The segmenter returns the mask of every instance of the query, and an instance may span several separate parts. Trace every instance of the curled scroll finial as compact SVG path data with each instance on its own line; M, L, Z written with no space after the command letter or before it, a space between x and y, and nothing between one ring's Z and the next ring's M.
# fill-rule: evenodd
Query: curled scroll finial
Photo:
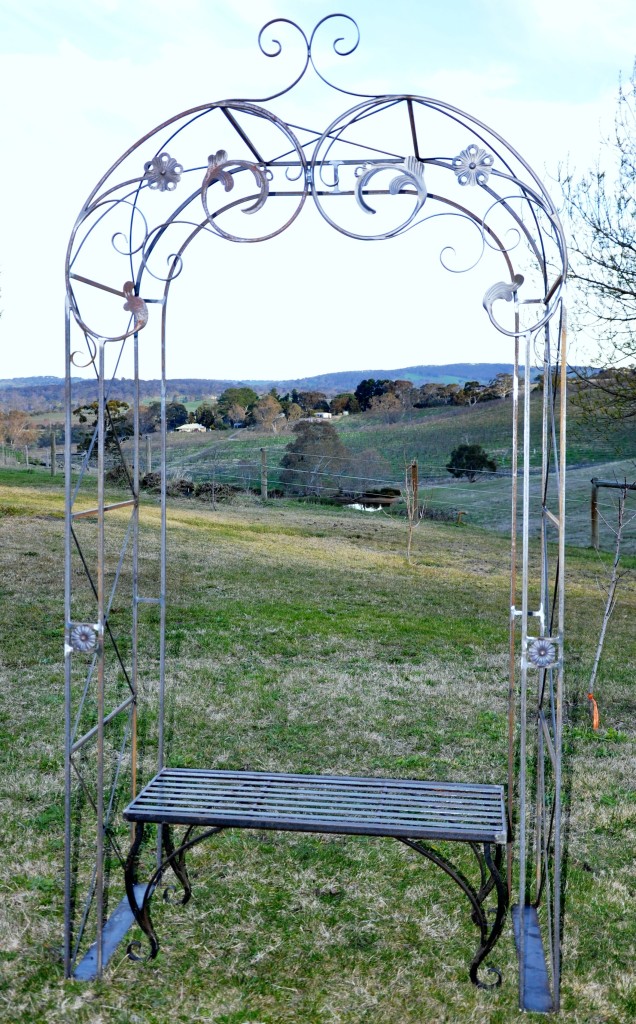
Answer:
M295 78L288 86L276 93L264 98L270 100L275 98L291 90L304 76L310 61L310 44L305 33L298 24L287 18L276 18L267 22L261 29L258 36L258 47L264 55L271 58L277 58L281 53L283 48L280 40L267 32L271 26L284 24L291 25L300 35L304 41L305 47L305 53L303 66ZM270 41L267 45L264 41L266 32Z
M321 26L336 19L340 19L347 23L346 27L349 31L352 26L354 31L352 43L348 43L344 35L337 36L333 41L332 46L334 52L339 56L348 56L356 50L360 41L360 32L357 23L351 16L341 13L335 13L326 16L317 23L312 32L309 42L309 59L316 73L324 83L341 92L356 95L362 94L350 93L349 90L341 89L328 80L318 69L314 57L314 41L317 33Z
M497 329L502 330L499 324L493 315L492 308L495 301L502 300L509 302L513 299L518 290L524 282L524 277L520 274L515 274L511 282L498 282L491 286L485 294L483 300L483 305L492 323Z
M357 24L351 16L340 13L334 13L322 18L315 26L309 38L297 23L287 18L276 18L267 22L259 32L258 41L259 48L264 55L271 58L276 58L283 52L283 46L280 39L276 38L270 30L273 26L288 25L300 34L305 44L305 59L302 68L288 87L266 98L271 100L291 90L304 76L310 63L319 78L329 86L341 92L353 95L361 95L338 87L328 80L318 69L315 58L315 41L318 30L326 23L338 19L344 23L343 34L336 36L332 43L332 49L339 56L348 56L356 50L360 41L360 32Z
M266 31L273 25L287 24L300 33L304 40L309 54L309 43L305 34L298 24L290 19L284 18L275 18L267 22L261 29L258 36L258 44L259 48L264 55L271 58L278 57L282 51L282 45L280 41L272 35L271 42L275 46L271 51L267 49L263 41ZM305 65L305 70L309 60L307 56L307 61Z

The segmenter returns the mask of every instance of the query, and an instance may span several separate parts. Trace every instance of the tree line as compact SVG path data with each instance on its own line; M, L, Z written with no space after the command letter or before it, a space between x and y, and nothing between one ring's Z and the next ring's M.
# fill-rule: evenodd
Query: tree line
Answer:
M411 381L369 378L360 382L354 391L328 398L325 393L314 390L301 391L294 389L281 396L275 388L260 396L249 386L228 387L217 399L205 399L190 413L184 403L174 400L168 403L166 408L167 430L173 430L188 423L197 423L212 431L244 427L276 432L299 420L328 414L332 416L355 415L367 412L380 415L389 422L397 420L408 410L433 406L456 405L473 405L480 402L506 398L512 392L513 380L511 374L501 373L484 386L479 381L468 381L463 385L453 384L443 385L431 383L416 388ZM160 427L160 403L156 401L142 407L140 413L140 426L142 433L151 433Z

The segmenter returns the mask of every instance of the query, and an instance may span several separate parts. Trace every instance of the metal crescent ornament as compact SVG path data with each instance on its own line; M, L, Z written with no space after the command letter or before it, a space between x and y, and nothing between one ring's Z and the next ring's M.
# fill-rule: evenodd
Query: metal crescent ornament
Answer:
M415 185L417 199L416 206L409 220L415 216L426 200L428 194L424 178L424 163L412 155L400 163L384 163L361 168L357 178L355 189L356 199L360 207L365 213L372 214L376 212L364 199L362 192L376 173L387 170L400 172L391 182L389 186L389 193L396 196L404 186Z

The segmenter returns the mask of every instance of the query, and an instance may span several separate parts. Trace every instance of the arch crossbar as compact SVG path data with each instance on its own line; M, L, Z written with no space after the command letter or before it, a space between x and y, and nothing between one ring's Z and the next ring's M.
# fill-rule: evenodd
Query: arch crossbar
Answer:
M319 69L318 43L339 18L335 52L344 57L358 46L359 34L353 19L335 14L319 22L310 37L287 19L267 23L258 38L263 54L277 58L283 48L272 32L281 28L298 36L302 68L290 87L262 100L232 99L204 104L175 116L141 138L103 176L82 207L69 241L66 264L66 800L65 971L76 975L88 952L100 977L112 942L107 932L113 904L123 889L126 835L119 820L122 801L134 798L151 765L161 771L165 760L164 718L166 667L166 355L169 298L191 257L208 254L222 282L224 243L256 244L294 229L305 209L315 210L325 225L354 240L390 243L409 233L413 252L428 254L444 232L439 261L448 272L481 274L488 285L476 313L509 339L515 368L512 407L512 451L508 827L516 842L508 847L508 888L515 897L521 1007L528 1007L528 949L539 924L547 951L549 1006L559 1006L561 929L561 822L563 695L565 420L565 242L558 214L539 177L505 139L473 116L433 98L409 94L359 95L332 86ZM143 528L139 515L140 476L145 466L140 444L139 379L157 352L161 366L161 514L158 549L155 531ZM310 68L334 91L355 99L325 127L301 128L273 111ZM538 358L544 400L539 423L531 416L530 380ZM73 439L74 411L94 427L90 443L78 452ZM128 490L129 498L110 505L105 495L108 473ZM128 367L127 411L121 404L121 372ZM93 387L76 382L77 367L93 373ZM541 523L537 544L532 536L535 508ZM122 431L132 439L124 457ZM157 868L165 845L159 837Z

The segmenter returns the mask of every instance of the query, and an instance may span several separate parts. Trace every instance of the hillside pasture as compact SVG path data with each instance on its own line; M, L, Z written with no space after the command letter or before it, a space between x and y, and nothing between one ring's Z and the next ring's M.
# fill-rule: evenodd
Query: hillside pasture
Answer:
M463 407L448 407L414 410L398 422L388 424L371 413L341 418L333 421L351 457L351 467L343 467L343 486L361 490L403 485L405 466L418 459L421 505L434 511L465 512L466 522L506 535L510 528L511 486L511 401L507 399ZM260 490L261 448L266 448L269 491L280 487L280 461L293 434L284 429L279 433L257 434L250 430L213 432L196 436L168 435L168 471L170 476L201 482L214 479L245 491ZM611 438L599 438L581 419L576 406L571 407L568 434L566 504L569 543L584 546L590 545L590 498L592 477L629 482L636 480L636 451L628 424L617 425ZM497 463L497 475L481 474L475 483L451 478L445 467L454 446L479 443ZM600 492L600 549L609 551L613 544L612 526L616 517L616 492ZM531 492L535 497L540 491L540 448L531 447ZM533 393L531 407L533 432L540 430L541 394ZM636 521L625 532L623 551L636 553ZM158 437L151 436L153 468L159 464ZM536 519L531 522L531 533L537 537L540 524ZM628 497L628 509L636 506L636 498L633 491ZM630 456L617 458L617 449Z

